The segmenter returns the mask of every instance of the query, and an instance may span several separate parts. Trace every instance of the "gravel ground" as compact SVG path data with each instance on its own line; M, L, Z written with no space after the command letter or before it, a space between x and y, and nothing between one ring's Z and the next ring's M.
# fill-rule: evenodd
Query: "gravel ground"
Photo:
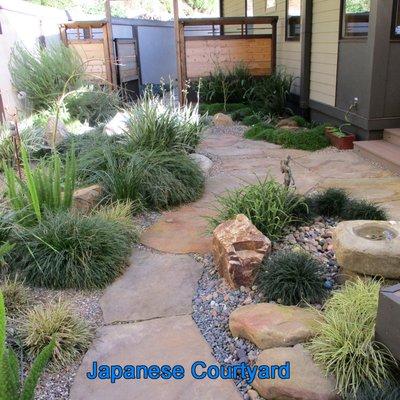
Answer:
M212 260L212 256L208 256L202 259L205 265L204 271L199 283L196 295L193 300L193 318L212 349L213 354L219 363L226 364L235 364L243 362L253 364L260 352L255 345L244 339L233 338L229 330L229 315L237 308L243 305L252 304L267 301L258 291L256 286L249 288L242 287L237 290L232 290L218 274ZM334 220L320 218L310 226L289 229L288 234L284 239L274 244L274 251L291 248L298 245L320 259L324 266L324 274L325 286L328 290L337 288L336 277L338 269L335 257L332 248L332 230L338 223ZM235 382L244 399L249 400L248 391L250 387L246 382L238 379ZM322 305L316 305L318 308Z

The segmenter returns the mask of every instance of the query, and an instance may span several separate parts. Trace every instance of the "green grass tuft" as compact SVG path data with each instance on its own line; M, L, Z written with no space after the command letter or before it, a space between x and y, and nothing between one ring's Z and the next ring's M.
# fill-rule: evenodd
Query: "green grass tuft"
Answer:
M10 277L6 277L0 285L0 290L3 294L5 307L8 315L12 317L20 313L26 309L30 302L31 298L29 289L25 286L23 282L16 277L12 279Z
M343 218L347 220L379 220L384 221L388 220L388 215L386 211L382 208L376 204L366 200L362 200L350 199L346 205L345 209L343 211Z
M203 115L207 113L207 114L212 116L218 113L232 113L244 108L246 108L246 105L241 103L230 103L226 104L226 109L224 108L224 104L222 103L213 103L209 104L201 103L199 106L199 112Z
M276 301L284 305L297 305L302 302L310 304L321 303L326 296L326 292L322 278L323 268L321 263L307 253L301 251L297 252L292 252L282 251L274 254L265 261L261 267L258 276L258 285L260 290L268 300Z

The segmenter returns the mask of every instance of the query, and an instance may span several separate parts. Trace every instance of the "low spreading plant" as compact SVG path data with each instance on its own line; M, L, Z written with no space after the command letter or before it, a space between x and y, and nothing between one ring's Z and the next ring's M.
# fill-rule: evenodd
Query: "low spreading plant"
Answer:
M98 215L83 215L63 211L55 213L47 213L37 225L27 228L20 229L15 235L14 241L16 245L11 254L13 261L11 267L19 272L28 284L53 288L69 288L88 289L105 287L123 272L126 261L131 251L131 243L129 239L131 234L124 225L115 221L107 220Z
M287 188L280 184L272 178L267 178L259 181L255 184L249 185L231 192L226 195L218 197L217 216L209 218L211 227L214 228L218 225L226 220L232 219L238 214L243 214L247 216L257 228L272 240L281 238L284 234L284 229L289 226L299 221L293 213L303 202L302 197L296 194L294 190Z
M29 289L25 286L23 282L16 277L12 278L6 277L0 285L0 290L3 294L4 302L7 313L11 316L14 316L24 311L29 304L31 298Z
M197 164L183 153L176 153L167 151L141 150L127 154L123 157L117 157L111 152L106 151L107 163L105 170L97 172L98 179L104 186L113 200L130 200L152 209L163 209L198 199L204 190L204 177Z
M91 127L105 122L113 117L117 112L121 104L120 93L106 86L94 85L93 84L81 87L67 95L64 100L64 104L71 119L78 119L81 123L88 122Z
M324 126L319 126L309 129L300 130L297 132L272 127L263 123L259 123L248 130L245 134L245 138L256 140L263 140L283 146L285 148L291 148L311 151L315 151L329 146L330 142L326 137L324 131Z
M179 151L192 152L200 141L200 132L203 126L201 117L199 116L198 107L187 104L182 107L177 104L172 95L168 101L165 96L161 97L153 94L151 90L146 90L144 96L127 111L129 115L128 126L124 136L126 144L131 151L138 149Z
M387 382L383 388L379 388L370 383L365 384L361 384L356 394L352 393L347 394L344 399L347 400L396 400L400 399L400 382L396 381Z
M262 265L257 278L259 288L266 298L284 305L297 305L302 302L310 304L321 303L326 296L326 291L324 288L324 282L322 278L323 270L323 265L309 254L302 251L281 251L274 254L265 261Z
M13 84L17 91L25 93L27 99L35 111L51 108L64 91L68 92L81 86L84 73L84 66L81 59L76 51L72 47L68 47L62 44L48 46L44 48L38 47L32 51L29 50L22 45L18 44L13 48L10 58L9 68L11 75Z
M6 193L12 208L21 218L20 222L30 222L33 218L37 221L41 221L44 210L56 211L69 209L71 207L73 194L75 188L76 170L76 166L75 155L73 149L66 158L65 165L62 165L61 158L57 153L53 153L49 159L44 159L34 170L31 166L31 163L26 149L22 147L21 151L23 172L25 179L19 178L17 174L11 167L4 165L7 188Z
M39 352L23 382L22 383L19 361L13 350L6 345L6 316L3 296L1 292L0 293L0 378L0 400L33 400L35 396L35 389L41 375L53 353L55 344L55 340L50 338L47 345Z
M388 220L388 216L386 211L378 205L367 200L363 200L349 199L344 210L342 211L342 215L343 219L348 220L379 220L384 221Z
M27 312L21 322L19 329L19 333L23 345L31 357L36 357L50 342L53 336L55 344L52 359L52 364L57 367L70 365L75 359L89 347L91 340L93 336L90 328L84 319L78 316L69 304L60 300L49 304L37 305Z
M396 365L396 361L387 348L374 340L376 315L377 315L380 286L379 282L359 280L355 283L349 282L339 291L334 293L332 297L326 302L323 322L319 323L316 330L317 336L311 341L309 348L313 355L315 361L320 364L326 373L336 377L336 387L341 395L351 394L356 395L362 384L367 383L382 389L391 378L391 371Z

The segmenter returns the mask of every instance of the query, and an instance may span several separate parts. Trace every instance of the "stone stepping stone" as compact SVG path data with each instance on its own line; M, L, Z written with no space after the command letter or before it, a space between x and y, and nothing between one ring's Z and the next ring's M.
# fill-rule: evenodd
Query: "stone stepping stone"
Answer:
M290 362L290 379L260 379L257 377L252 384L253 388L266 400L281 399L292 400L338 400L339 398L335 390L335 382L333 378L326 378L319 366L314 363L310 354L304 349L302 345L297 345L292 348L287 348L283 347L264 350L259 356L256 362L257 365L283 365L287 362Z
M106 324L117 322L139 321L154 318L187 314L192 314L192 299L202 272L202 265L188 255L156 254L148 250L135 249L131 257L131 265L120 278L107 288L100 302Z
M195 380L190 373L192 363L199 360L204 361L207 365L216 364L210 349L190 316L180 316L151 320L138 323L107 326L100 329L98 337L86 355L77 373L70 395L70 400L86 400L90 399L103 400L189 400L214 400L218 399L241 400L242 398L232 381L219 379L215 380L206 379L202 380ZM182 365L186 372L183 380L120 380L113 384L108 381L90 380L86 378L86 373L92 370L93 360L99 364L118 365Z
M315 335L315 331L316 321L320 318L317 312L311 309L265 303L260 303L240 307L231 313L229 320L229 327L233 336L245 338L253 343L260 349L266 349L276 347L293 346L299 343L303 343L307 341Z

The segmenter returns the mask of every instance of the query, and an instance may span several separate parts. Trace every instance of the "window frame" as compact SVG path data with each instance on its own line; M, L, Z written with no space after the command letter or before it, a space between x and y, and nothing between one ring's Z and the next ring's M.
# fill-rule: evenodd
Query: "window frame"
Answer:
M364 41L368 39L369 33L369 20L368 23L368 30L367 34L363 35L346 36L344 33L345 33L345 8L347 0L341 0L340 5L340 17L339 36L339 40L350 41Z
M289 22L288 18L289 14L288 15L289 9L289 1L291 0L286 0L285 3L285 41L290 41L299 42L301 38L301 31L298 36L289 36L288 33L288 28L289 26L288 22ZM301 29L302 24L301 7L301 1L300 3L300 31Z
M400 0L393 0L392 16L391 31L391 40L394 41L400 41L400 34L395 34L395 28L397 24L396 22L397 18L397 15L398 13L400 18Z

